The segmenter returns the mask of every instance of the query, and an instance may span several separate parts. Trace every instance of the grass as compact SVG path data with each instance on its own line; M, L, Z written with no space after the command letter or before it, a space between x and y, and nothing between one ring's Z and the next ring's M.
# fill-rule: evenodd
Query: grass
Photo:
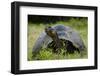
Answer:
M88 40L87 42L88 38L87 40L88 30L87 31L88 27L87 20L88 22L87 18L77 19L71 18L73 19L71 19L68 21L61 21L54 23L49 24L47 25L52 26L58 24L62 24L66 26L66 25L69 26L75 30L79 33L86 47L88 48L88 42L87 44ZM79 56L81 55L76 52L73 54L69 54L63 55L63 53L61 53L65 50L61 50L63 51L59 54L53 53L51 49L47 48L45 49L41 49L39 53L40 54L37 54L36 58L40 60L47 60L62 59L74 59L87 58L88 57L87 54L87 50L84 51L84 53L83 57ZM32 57L32 49L35 43L37 38L39 37L40 33L44 30L45 26L45 24L41 23L42 24L37 24L29 23L28 26L28 60L30 61L35 59L33 58Z

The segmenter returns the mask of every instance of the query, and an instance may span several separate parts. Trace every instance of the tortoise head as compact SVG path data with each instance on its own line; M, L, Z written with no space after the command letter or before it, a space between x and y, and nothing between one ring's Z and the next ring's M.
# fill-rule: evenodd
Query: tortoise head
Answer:
M46 34L52 38L54 38L57 34L56 30L54 29L50 26L46 27L45 30Z

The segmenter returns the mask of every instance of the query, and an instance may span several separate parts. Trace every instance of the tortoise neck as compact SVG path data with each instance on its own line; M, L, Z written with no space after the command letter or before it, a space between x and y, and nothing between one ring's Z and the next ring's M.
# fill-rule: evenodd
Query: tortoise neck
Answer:
M57 33L56 34L55 38L53 38L53 40L58 48L59 47L61 46L60 40Z

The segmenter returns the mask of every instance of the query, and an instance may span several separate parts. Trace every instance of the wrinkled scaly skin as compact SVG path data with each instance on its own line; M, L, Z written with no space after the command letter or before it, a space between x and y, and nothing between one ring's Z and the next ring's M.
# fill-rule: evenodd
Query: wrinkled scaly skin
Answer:
M57 33L56 30L51 27L46 27L45 30L46 34L51 37L54 42L55 48L53 48L53 51L56 53L60 53L61 49L61 43Z

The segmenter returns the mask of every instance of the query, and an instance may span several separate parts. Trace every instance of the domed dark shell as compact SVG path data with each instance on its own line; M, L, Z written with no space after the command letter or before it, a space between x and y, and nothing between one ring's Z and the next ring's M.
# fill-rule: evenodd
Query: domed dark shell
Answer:
M73 46L81 51L81 50L84 50L85 49L85 45L84 45L82 38L80 37L79 33L76 31L74 30L70 27L69 26L64 26L64 25L58 24L58 25L52 26L52 28L55 29L58 35L59 39L63 39L70 42L70 43L72 43ZM45 33L45 31L42 32L36 42L35 45L33 46L33 52L39 52L40 49L42 48L47 48L49 44L53 41L52 38L48 36L48 35ZM70 45L71 46L71 45ZM71 47L72 48L72 47Z

